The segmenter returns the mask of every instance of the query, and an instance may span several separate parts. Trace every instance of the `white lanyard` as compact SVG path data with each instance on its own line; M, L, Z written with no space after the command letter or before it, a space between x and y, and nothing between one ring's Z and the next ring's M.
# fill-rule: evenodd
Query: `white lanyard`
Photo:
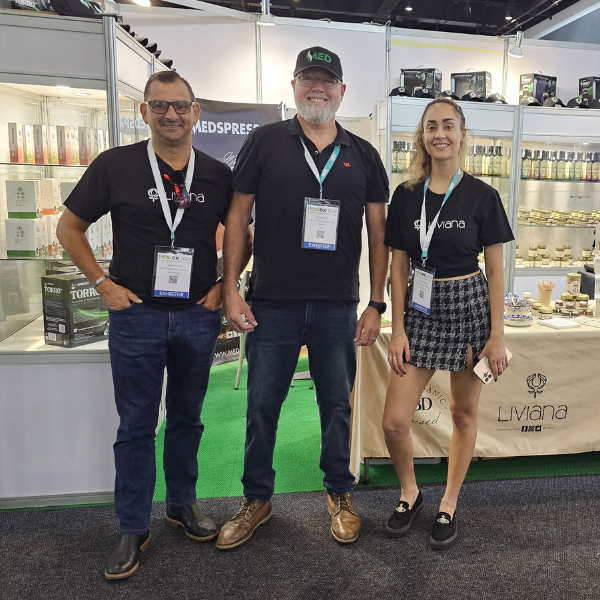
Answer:
M422 263L424 266L428 256L428 251L437 222L442 209L461 177L461 171L459 167L448 188L441 206L437 214L427 230L426 217L426 195L430 181L430 177L427 178L424 187L424 194L421 213L420 228L420 242L422 253Z
M171 232L171 244L173 247L175 236L175 232L182 219L185 209L179 207L176 213L174 223L172 218L163 181L159 168L155 152L152 143L151 138L147 144L148 155L155 181L156 187L167 224ZM186 180L186 188L189 194L191 190L191 185L193 178L195 163L195 153L192 147L187 169Z
M315 163L310 154L301 136L300 139L304 148L306 162L311 169L319 183L320 189L320 199L323 199L323 183L337 159L340 152L341 145L336 145L333 150L331 155L320 175L316 167Z

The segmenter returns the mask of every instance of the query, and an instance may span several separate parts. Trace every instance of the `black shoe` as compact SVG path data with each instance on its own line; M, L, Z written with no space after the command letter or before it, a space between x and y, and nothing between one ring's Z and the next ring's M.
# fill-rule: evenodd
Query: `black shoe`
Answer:
M456 512L452 518L448 513L443 512L439 512L436 517L432 530L430 541L431 548L437 550L443 550L451 547L455 542L457 538L457 533Z
M109 557L105 569L105 579L123 579L132 575L139 568L139 559L140 553L146 549L150 543L150 535L148 531L143 535L121 535L118 544Z
M179 526L183 527L187 537L195 541L207 541L213 539L217 536L219 531L214 521L201 513L195 504L191 506L182 508L173 508L167 505L165 519L165 523L170 526L176 528Z
M398 506L389 518L386 525L387 534L392 537L402 537L408 533L414 520L422 509L423 505L423 497L420 489L418 496L413 505L412 509L409 509L409 504L404 501L400 501Z

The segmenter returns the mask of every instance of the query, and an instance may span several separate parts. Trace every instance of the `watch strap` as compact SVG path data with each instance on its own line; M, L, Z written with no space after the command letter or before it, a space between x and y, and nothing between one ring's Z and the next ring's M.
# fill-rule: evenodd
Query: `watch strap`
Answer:
M369 307L372 307L376 309L380 315L384 313L387 307L385 302L381 302L371 301L368 304Z

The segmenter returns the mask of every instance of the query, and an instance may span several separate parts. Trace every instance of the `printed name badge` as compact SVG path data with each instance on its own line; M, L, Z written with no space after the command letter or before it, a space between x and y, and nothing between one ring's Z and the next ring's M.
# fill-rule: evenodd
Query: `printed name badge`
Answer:
M153 286L153 297L176 298L185 299L189 298L194 249L165 246L155 246L155 252Z
M305 198L302 244L302 248L321 250L336 251L340 206L340 202L335 200L330 200L311 198Z
M431 299L435 274L435 269L424 266L415 266L413 273L413 286L411 304L412 307L428 315L430 314L431 306Z

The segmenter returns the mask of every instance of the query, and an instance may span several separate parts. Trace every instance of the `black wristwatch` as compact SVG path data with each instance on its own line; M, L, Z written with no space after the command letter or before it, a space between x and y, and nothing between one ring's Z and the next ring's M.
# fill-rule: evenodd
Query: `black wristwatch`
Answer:
M386 310L387 306L385 302L381 302L371 301L368 304L369 307L372 307L376 309L381 316Z

